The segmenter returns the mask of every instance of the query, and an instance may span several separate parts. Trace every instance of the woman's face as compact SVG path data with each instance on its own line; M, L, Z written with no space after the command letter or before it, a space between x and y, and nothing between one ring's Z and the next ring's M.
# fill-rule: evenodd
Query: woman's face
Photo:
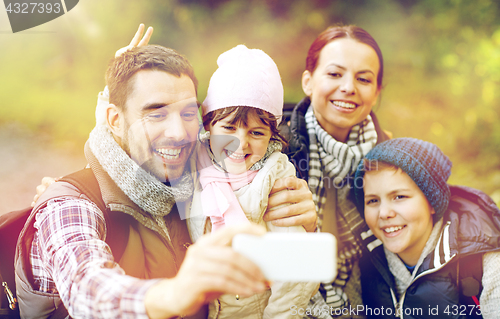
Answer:
M342 38L329 43L321 50L316 69L312 74L307 70L303 73L302 84L305 94L311 98L311 103L318 121L322 128L339 141L345 142L352 127L365 119L375 104L380 91L377 82L377 77L380 66L378 57L374 49L367 45L352 39Z

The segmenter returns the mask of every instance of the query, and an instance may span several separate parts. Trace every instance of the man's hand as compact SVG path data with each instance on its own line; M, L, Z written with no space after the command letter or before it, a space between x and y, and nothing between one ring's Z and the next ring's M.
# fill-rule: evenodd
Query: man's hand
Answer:
M223 294L231 294L243 296L249 296L266 290L265 278L258 267L245 257L234 251L230 246L233 237L239 233L245 233L257 235L262 235L266 232L264 228L256 225L248 225L224 228L217 232L204 236L196 243L189 247L184 261L178 273L174 278L163 280L149 289L146 295L145 303L147 312L150 318L167 318L172 316L189 315L196 313L203 304L218 297Z
M316 230L317 222L317 216L315 206L312 198L312 194L308 187L307 182L294 176L278 179L270 193L269 201L267 210L263 218L266 221L271 221L274 226L303 226L307 232L311 232ZM282 207L278 207L284 204L289 204Z
M122 48L115 52L115 58L119 56L128 50L138 46L144 46L148 44L153 32L153 28L151 27L148 28L143 38L144 28L145 28L144 24L140 24L138 29L136 33L128 46Z

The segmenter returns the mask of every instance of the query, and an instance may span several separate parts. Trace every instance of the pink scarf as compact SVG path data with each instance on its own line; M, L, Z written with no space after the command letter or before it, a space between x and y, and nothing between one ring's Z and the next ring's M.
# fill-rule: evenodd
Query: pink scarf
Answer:
M212 224L212 231L216 231L226 225L235 225L249 222L236 197L234 191L252 182L258 171L247 171L241 174L236 175L219 171L213 164L206 150L201 150L198 163L200 182L203 188L201 195L202 206L204 215L210 217Z

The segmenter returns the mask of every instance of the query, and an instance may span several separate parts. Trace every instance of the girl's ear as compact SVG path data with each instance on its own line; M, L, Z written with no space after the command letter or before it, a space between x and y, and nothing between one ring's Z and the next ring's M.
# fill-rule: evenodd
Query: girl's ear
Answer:
M210 124L202 125L205 131L208 131L206 132L210 131L211 124L209 123Z
M312 89L311 85L312 75L308 70L305 70L302 75L302 87L305 94L310 97L312 93Z

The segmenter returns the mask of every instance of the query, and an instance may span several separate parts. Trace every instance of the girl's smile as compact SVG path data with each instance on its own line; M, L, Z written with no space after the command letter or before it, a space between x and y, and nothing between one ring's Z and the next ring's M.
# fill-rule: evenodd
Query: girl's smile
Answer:
M234 124L230 124L235 114L232 114L210 126L210 148L218 161L230 174L240 174L248 170L265 155L272 134L270 128L264 124L257 116L251 115L248 120L247 127L240 122Z

